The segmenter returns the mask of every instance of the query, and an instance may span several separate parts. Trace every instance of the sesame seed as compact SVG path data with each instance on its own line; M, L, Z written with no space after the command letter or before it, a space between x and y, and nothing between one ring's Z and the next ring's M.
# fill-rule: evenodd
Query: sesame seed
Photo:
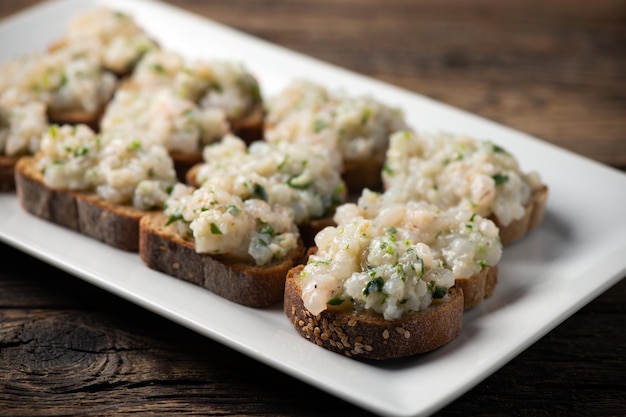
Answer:
M411 334L408 330L405 330L404 335L405 338L408 339L410 338Z
M389 331L386 329L385 329L382 334L382 335L384 339L388 339L389 337Z
M373 349L374 348L370 345L364 345L365 350L369 352L371 352Z
M176 270L180 269L181 264L178 262L176 262L172 264L172 268Z
M405 330L401 327L396 327L395 331L401 335L404 335Z

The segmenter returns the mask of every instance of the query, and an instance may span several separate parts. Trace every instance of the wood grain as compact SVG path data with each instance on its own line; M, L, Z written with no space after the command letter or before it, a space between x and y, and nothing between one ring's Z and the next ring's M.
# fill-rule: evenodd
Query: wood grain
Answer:
M531 0L519 3L490 0L318 0L314 1L262 0L184 0L171 3L267 40L484 116L614 167L626 170L626 3L620 0ZM171 415L316 416L337 415L366 416L371 414L177 325L0 243L0 416L123 415ZM489 416L512 415L555 416L622 416L626 408L625 383L626 280L621 281L478 385L436 414L440 416ZM27 0L19 2L0 1L0 18L39 2Z

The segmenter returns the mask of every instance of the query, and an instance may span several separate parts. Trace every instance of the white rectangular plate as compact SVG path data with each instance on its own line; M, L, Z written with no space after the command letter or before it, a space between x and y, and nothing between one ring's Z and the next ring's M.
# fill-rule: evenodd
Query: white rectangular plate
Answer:
M546 218L542 226L521 242L507 247L500 265L500 281L493 298L465 314L462 336L437 351L405 360L382 363L360 362L332 353L305 341L292 329L280 306L258 311L231 303L202 289L146 268L136 254L122 252L80 235L32 217L21 210L14 194L0 194L0 239L77 276L311 384L373 412L387 415L410 416L431 414L473 387L626 274L626 176L622 173L513 130L428 99L275 46L164 4L141 0L102 1L63 0L46 3L0 22L0 62L19 54L42 49L60 34L71 15L102 4L128 11L166 47L191 58L220 58L242 61L257 75L266 96L274 94L294 78L306 78L356 94L370 94L390 105L402 107L411 125L420 129L462 132L499 143L517 156L525 171L537 170L550 188Z

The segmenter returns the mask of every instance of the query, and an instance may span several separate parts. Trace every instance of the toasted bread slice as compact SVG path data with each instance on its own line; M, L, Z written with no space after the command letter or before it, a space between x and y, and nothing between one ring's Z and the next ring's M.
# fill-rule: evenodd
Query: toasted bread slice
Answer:
M98 110L94 112L89 112L82 110L58 110L48 109L47 115L50 123L61 125L68 124L74 125L83 124L89 126L92 130L97 131L99 128L99 123L108 102L108 100L102 103Z
M20 157L12 157L0 155L0 192L13 191L15 190L15 181L14 176L15 166Z
M265 112L262 103L257 103L248 114L240 118L229 118L228 120L232 133L242 139L247 143L251 143L255 141L263 139Z
M228 119L230 127L232 133L243 139L247 144L262 139L263 133L264 115L262 105L258 105L250 114L243 118L239 119ZM203 161L202 151L195 153L169 152L174 162L179 181L184 182L190 185L197 186L194 179L196 173L188 173L192 168Z
M433 350L449 342L459 335L462 327L463 303L463 292L453 287L449 291L449 302L435 302L425 310L405 315L397 320L385 320L382 316L370 313L357 312L353 310L341 311L327 309L315 316L304 307L301 295L302 291L300 274L304 265L290 269L285 287L284 312L300 335L313 343L332 351L352 357L381 360L405 357Z
M150 268L160 271L177 278L199 285L220 296L236 303L252 307L267 307L283 299L286 273L294 266L301 262L304 250L302 243L288 254L286 258L261 266L225 257L196 253L194 241L185 239L178 234L172 225L167 226L168 217L163 212L155 212L142 217L140 224L140 258Z
M498 270L496 265L492 267L484 267L479 273L467 278L459 278L455 279L455 286L464 292L464 309L466 310L477 306L486 298L491 297L494 293L498 278Z
M94 238L116 248L128 251L137 251L139 247L139 220L147 212L128 206L114 205L104 200L94 193L87 193L52 189L45 184L41 171L37 168L36 157L28 156L19 159L15 167L15 179L18 198L23 208L31 214L51 222Z
M366 160L350 160L344 161L342 173L342 177L350 193L356 194L360 194L362 189L367 188L374 190L378 190L382 189L382 182L381 171L383 168L384 160L373 157Z
M503 245L509 244L520 239L532 230L540 225L544 216L548 193L548 187L545 185L534 190L525 206L525 212L523 217L512 222L505 226L499 223L497 217L493 216L489 218L499 227L500 238Z

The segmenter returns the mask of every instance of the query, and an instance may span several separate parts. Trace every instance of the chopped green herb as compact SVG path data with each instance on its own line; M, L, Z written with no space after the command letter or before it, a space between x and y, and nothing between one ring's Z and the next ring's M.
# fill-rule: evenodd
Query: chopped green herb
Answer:
M128 145L127 149L130 151L135 151L141 149L142 145L142 143L140 139L135 139Z
M438 299L442 298L446 295L448 291L446 287L442 286L436 286L434 291L433 292L432 296L434 299Z
M231 214L236 215L240 213L242 211L235 205L228 205L225 210Z
M365 125L368 121L371 116L372 112L371 107L370 109L369 107L364 109L360 122L361 125Z
M257 244L261 246L267 247L269 244L264 238L260 237L259 236L256 240Z
M342 304L344 301L344 299L343 299L338 296L336 296L327 302L328 305L331 305L336 306Z
M266 223L260 228L259 233L266 234L270 236L274 236L275 235L275 231L273 227L269 224Z
M499 173L492 176L492 177L494 180L496 185L500 185L505 183L509 180L509 176L505 174Z
M291 188L303 190L303 189L307 189L311 184L311 182L309 181L302 181L302 177L301 175L297 175L289 178L286 182Z
M316 119L314 122L314 124L313 129L315 133L318 133L327 127L328 125L325 121L320 119Z
M63 73L62 71L61 76L59 83L55 88L55 90L59 90L60 89L65 85L67 84L68 80L67 76L64 71Z
M289 158L288 154L281 162L277 167L278 172L279 171L283 171L282 170L286 165Z
M267 202L268 200L268 195L266 190L262 185L255 183L253 186L253 197L256 198L263 200Z
M223 234L221 230L219 228L215 223L211 222L210 225L210 229L212 234L217 235L221 235Z
M173 190L174 186L172 185L167 185L165 189L165 191L169 196Z
M165 68L161 65L162 64L156 63L151 66L152 70L156 72L161 74L165 74Z
M473 222L477 214L475 213L473 213L470 218L469 221L472 222Z
M393 170L389 165L385 164L384 164L382 169L384 173L388 175L392 175L394 174Z
M332 259L330 260L309 260L308 264L317 265L330 265L332 260Z
M213 90L214 90L219 93L221 93L223 92L223 88L221 84L219 82L215 81L214 80L211 84L210 88Z
M261 92L259 84L256 81L252 80L251 81L249 85L249 90L252 97L256 102L260 101L262 98Z
M495 153L507 153L507 151L503 148L495 144L492 144L494 154Z
M375 292L382 292L382 291L384 284L384 280L380 277L375 277L367 284L363 291L363 295L368 296L371 294Z
M447 294L448 290L446 287L436 285L436 283L434 280L429 282L428 287L429 291L431 292L434 299L438 299L442 298Z
M86 146L79 146L74 152L74 156L77 157L83 156L87 154L89 150Z
M334 205L343 203L345 199L346 186L344 182L341 182L333 191L331 202Z
M166 221L166 226L168 226L173 223L177 221L182 220L183 218L182 214L174 214L169 217L167 223Z

